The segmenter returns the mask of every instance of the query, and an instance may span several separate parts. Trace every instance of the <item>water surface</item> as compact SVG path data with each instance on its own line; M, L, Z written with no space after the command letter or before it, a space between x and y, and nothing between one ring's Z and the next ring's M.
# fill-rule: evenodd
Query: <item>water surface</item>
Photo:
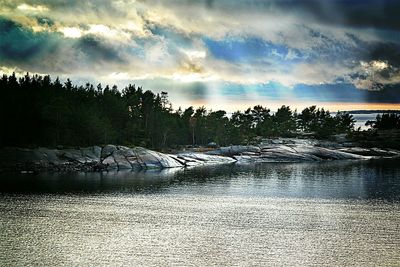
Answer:
M355 120L355 129L361 128L361 130L366 130L370 127L365 125L365 123L368 121L375 121L377 115L381 115L384 113L367 113L365 114L351 114Z
M400 256L400 167L399 161L345 161L339 162L292 164L233 165L182 170L172 170L135 173L127 172L81 174L1 175L0 182L0 266L44 265L49 266L96 265L144 265L149 266L172 265L188 266L237 265L241 266L260 265L399 266Z

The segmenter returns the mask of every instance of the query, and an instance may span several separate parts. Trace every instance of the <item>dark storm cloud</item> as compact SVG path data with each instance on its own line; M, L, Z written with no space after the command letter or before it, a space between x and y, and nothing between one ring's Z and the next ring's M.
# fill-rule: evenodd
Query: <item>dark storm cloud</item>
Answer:
M320 13L317 13L321 19L327 18L327 22L342 23L350 26L359 27L365 27L386 28L400 30L400 21L398 17L400 13L400 1L386 0L372 0L354 1L343 0L335 2L339 16L333 15L329 16L329 9L322 9ZM339 13L343 14L341 19L337 20L336 18L341 17Z
M377 91L366 91L365 96L365 98L364 98L366 102L379 103L400 103L400 92L399 94L400 88L400 83L396 84L388 85L382 87L381 90Z
M342 83L344 84L336 84L314 85L312 86L301 84L295 86L293 92L297 99L316 101L326 100L336 102L357 102L364 98L367 93L368 95L368 90L360 90L356 88L351 84Z
M309 0L305 1L293 0L272 0L268 1L260 0L235 1L227 0L213 1L207 0L203 2L210 8L217 8L229 10L235 10L252 9L273 11L276 10L287 13L300 14L306 14L312 16L323 23L343 25L354 27L370 27L394 29L400 30L400 20L398 19L400 12L400 1L396 0Z
M369 55L369 60L382 60L387 62L391 65L393 66L400 67L400 44L392 43L385 43L381 42L376 44L372 46Z
M381 96L388 97L389 101L395 100L398 101L399 97L394 97L397 89L397 95L400 95L399 91L400 89L400 44L389 42L381 42L368 43L368 50L359 57L359 59L363 68L356 71L348 76L356 84L358 84L360 88L365 87L372 90L372 91L381 90L382 94L372 93L366 97L370 99L374 97L381 100Z
M26 71L35 72L70 72L72 67L76 70L82 68L87 69L89 65L99 67L106 61L108 64L115 63L123 64L125 61L121 55L122 52L99 37L90 35L86 35L78 39L65 38L61 33L48 31L35 32L31 29L9 19L4 18L0 18L0 66L10 66L17 67ZM46 18L37 18L41 25L49 26L52 22Z
M31 30L27 29L11 20L0 18L0 57L1 63L12 63L16 64L28 61L36 60L56 51L60 43L60 34L53 34L45 32L35 33Z
M78 40L74 47L78 50L82 51L86 55L90 61L106 61L123 63L124 61L117 50L112 46L107 44L100 38L93 35L88 35L83 37Z
M296 98L307 101L327 101L347 103L356 102L362 100L368 103L400 103L400 92L399 94L400 84L389 85L383 86L381 90L372 91L370 90L359 90L352 84L343 83L341 84L335 84L313 85L313 86L301 84L294 87L293 92Z
M318 0L299 1L291 0L284 1L275 1L277 6L290 12L297 12L302 11L311 14L323 22L329 23L340 24L356 27L372 27L396 29L400 29L400 21L398 18L400 10L400 1L394 0L338 0L334 1Z

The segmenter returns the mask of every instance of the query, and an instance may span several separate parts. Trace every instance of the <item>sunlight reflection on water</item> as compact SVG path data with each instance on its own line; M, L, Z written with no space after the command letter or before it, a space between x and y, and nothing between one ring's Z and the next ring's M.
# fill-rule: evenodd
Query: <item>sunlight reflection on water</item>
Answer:
M0 196L0 265L41 265L45 266L72 265L112 265L153 266L176 265L188 266L233 265L271 265L396 266L400 261L400 187L398 162L335 162L324 164L275 164L244 166L223 166L212 168L134 174L130 173L43 175L39 177L30 177L29 189L20 184L26 178L14 179L2 188Z

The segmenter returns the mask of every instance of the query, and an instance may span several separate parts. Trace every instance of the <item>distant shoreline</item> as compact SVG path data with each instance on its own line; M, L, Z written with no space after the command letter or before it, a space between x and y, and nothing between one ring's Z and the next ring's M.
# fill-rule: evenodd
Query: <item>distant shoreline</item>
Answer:
M366 114L383 113L393 113L400 114L400 110L351 110L347 111L343 111L351 114Z

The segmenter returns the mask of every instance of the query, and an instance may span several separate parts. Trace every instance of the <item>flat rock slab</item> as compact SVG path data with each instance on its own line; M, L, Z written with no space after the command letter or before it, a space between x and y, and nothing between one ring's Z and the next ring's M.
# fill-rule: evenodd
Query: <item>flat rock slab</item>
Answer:
M90 147L82 148L80 149L83 156L85 157L87 163L88 162L99 162L101 158L101 154L102 148L98 146L94 146Z
M350 148L343 148L339 149L340 151L348 153L366 156L385 157L395 157L400 155L400 151L391 149L368 148L367 148L352 147Z
M185 152L187 153L182 153L178 154L178 158L184 161L186 165L190 166L197 165L226 164L236 162L236 159L229 157L224 156L212 155L200 153L195 153Z
M275 142L268 145L263 145L257 149L253 146L233 146L221 148L207 153L211 155L229 156L234 158L239 161L244 162L254 161L255 162L295 162L308 161L331 160L360 159L369 159L370 157L366 155L362 155L341 150L321 147L309 145L307 142L290 142L287 141L283 142Z
M82 151L78 149L63 149L65 150L61 150L61 157L67 160L71 161L75 161L81 163L86 163L86 159L85 156L82 155Z
M154 168L169 168L182 167L183 165L172 157L169 156L169 155L153 151L143 148L139 147L135 147L134 151L137 156L139 162L145 167L149 169Z
M259 153L261 149L257 146L244 146L238 145L236 146L222 147L216 150L205 153L211 155L229 156L232 157L230 156L238 155L245 152Z

